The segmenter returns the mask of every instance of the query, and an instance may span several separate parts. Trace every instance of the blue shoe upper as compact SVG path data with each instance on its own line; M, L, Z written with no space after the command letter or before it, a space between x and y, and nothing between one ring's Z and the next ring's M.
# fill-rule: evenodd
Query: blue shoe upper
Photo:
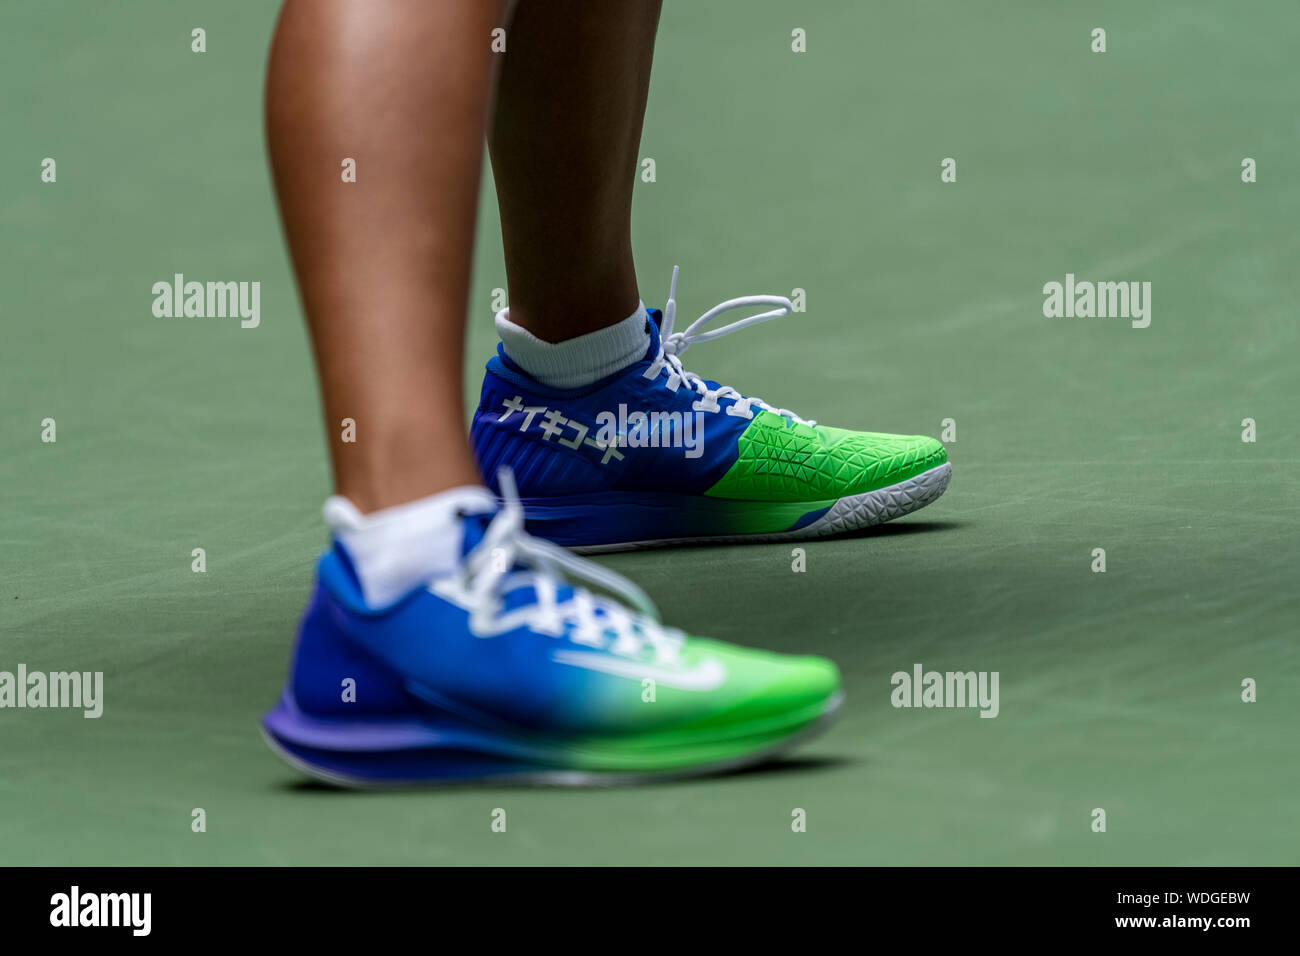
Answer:
M592 717L570 703L590 697L593 685L588 673L554 665L549 658L557 639L523 625L488 641L470 631L468 610L424 588L415 590L395 606L378 611L366 605L343 548L337 544L319 560L317 588L304 616L291 684L301 709L319 716L447 714L486 727L503 720L517 727L542 731L562 729ZM535 600L531 589L517 589L506 597L503 612ZM342 701L341 679L355 679L359 705ZM568 600L573 590L565 587L557 597Z
M466 515L463 568L412 590L388 607L369 606L345 548L337 542L318 562L316 587L301 622L289 686L296 708L313 718L367 719L395 717L451 721L456 726L541 733L614 733L650 730L697 716L727 701L669 689L666 682L696 673L702 651L687 650L685 635L652 619L649 599L626 579L523 534L523 513L510 487L506 504L494 515ZM621 594L629 604L591 593L556 576L556 570L584 577L602 589ZM656 708L643 707L643 675L656 675L663 685ZM342 692L350 679L355 695L350 699ZM728 650L722 655L732 660L740 651Z
M696 410L699 394L689 387L668 388L669 370L662 367L652 379L644 377L660 350L660 310L649 310L651 344L642 360L588 387L558 390L539 383L510 361L502 346L487 364L480 399L471 428L471 442L483 476L491 483L500 466L510 467L524 497L576 495L609 491L647 491L702 495L725 474L737 458L737 439L750 423L747 417L727 414L735 399L721 397L718 412ZM662 447L676 440L678 447Z

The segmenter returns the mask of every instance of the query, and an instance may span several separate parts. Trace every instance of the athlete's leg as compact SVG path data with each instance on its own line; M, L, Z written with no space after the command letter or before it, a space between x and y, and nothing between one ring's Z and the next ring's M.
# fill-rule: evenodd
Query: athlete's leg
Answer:
M492 132L491 155L500 200L511 308L496 320L508 362L490 361L472 434L481 469L490 477L502 465L516 470L533 532L569 546L614 547L703 538L802 539L854 530L911 513L942 495L950 473L945 447L933 438L826 428L731 388L714 387L682 366L681 355L690 345L747 327L745 323L687 333L693 312L670 324L668 302L660 324L640 312L630 238L630 209L659 2L584 3L579 0L523 0L512 21ZM790 312L794 305L780 296L759 296L723 303L769 319ZM598 439L604 417L624 408L644 416L640 426L627 416L617 449ZM661 429L651 439L645 417Z
M502 5L476 0L288 0L275 44L268 92L268 121L276 182L317 354L339 494L325 506L334 541L317 565L316 584L300 624L288 681L279 702L262 720L269 742L290 762L330 781L372 784L502 778L608 782L734 766L790 745L824 723L839 703L837 671L827 660L752 652L689 637L659 624L645 595L618 576L524 535L521 508L503 471L501 506L480 484L464 438L461 408L461 351L477 190L492 78L489 30L501 20ZM560 573L623 597L620 603L561 585ZM357 421L358 443L342 444L334 433L345 416ZM345 156L358 160L357 184L337 180ZM546 203L537 191L511 209L528 219L527 202ZM648 681L657 688L652 708L643 697ZM595 255L578 243L568 255Z
M315 348L337 490L365 512L409 501L447 488L481 483L465 439L462 400L463 339L478 190L496 57L490 49L492 29L504 21L506 0L288 0L281 14L270 57L266 110L270 155L285 228ZM356 443L342 442L341 420L356 421ZM357 161L356 183L342 182L343 159Z
M631 201L661 0L622 0L616 3L593 3L588 0L521 0L510 24L491 134L491 158L498 194L508 278L511 320L547 342L558 342L611 325L633 313L639 301L631 244Z

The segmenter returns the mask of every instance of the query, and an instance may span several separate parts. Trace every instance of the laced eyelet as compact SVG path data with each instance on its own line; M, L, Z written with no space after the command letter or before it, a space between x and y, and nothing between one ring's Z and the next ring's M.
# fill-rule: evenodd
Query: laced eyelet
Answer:
M727 414L754 419L753 405L780 415L792 424L816 425L812 420L806 421L787 409L776 408L753 396L746 397L733 388L724 385L713 391L699 376L683 368L681 357L692 344L716 339L756 324L793 313L793 304L787 297L768 295L757 295L734 298L720 303L702 315L681 332L674 331L677 304L675 297L679 268L674 266L669 293L659 325L660 345L658 353L644 374L646 378L653 379L666 367L670 373L666 385L674 393L682 382L702 397L693 404L694 411L718 412L720 408L717 401L719 397L732 398L747 403L743 412L736 412L729 405ZM727 311L758 306L774 306L770 310L735 321L715 329L705 330L705 326Z

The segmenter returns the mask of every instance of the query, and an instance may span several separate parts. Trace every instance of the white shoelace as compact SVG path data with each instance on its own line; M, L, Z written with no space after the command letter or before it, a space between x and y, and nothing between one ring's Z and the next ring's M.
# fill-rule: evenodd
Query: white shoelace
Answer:
M701 395L692 405L695 411L719 412L719 397L734 398L735 402L725 410L727 414L752 419L754 405L802 424L815 425L816 421L804 419L789 410L775 407L756 397L746 397L730 386L721 386L711 390L703 378L684 369L681 357L691 344L713 340L753 325L791 314L794 306L788 298L771 295L754 295L738 297L719 303L702 315L681 332L674 331L677 304L675 297L679 267L674 265L668 298L664 308L661 329L660 351L644 374L646 379L655 379L665 367L670 371L665 385L674 392L684 383ZM703 331L704 327L728 310L775 305L771 310L747 317L715 329Z
M681 631L660 625L654 604L640 588L620 575L524 531L524 513L511 470L503 467L497 474L504 502L477 546L467 555L460 574L433 582L434 592L470 610L470 631L479 637L491 637L524 626L558 638L567 636L573 642L637 660L648 646L656 662L674 664L686 639ZM558 581L564 571L570 581L583 581L616 595L641 613L635 614L619 603L574 585L572 595L560 602ZM537 601L504 612L504 595L519 587L532 587Z

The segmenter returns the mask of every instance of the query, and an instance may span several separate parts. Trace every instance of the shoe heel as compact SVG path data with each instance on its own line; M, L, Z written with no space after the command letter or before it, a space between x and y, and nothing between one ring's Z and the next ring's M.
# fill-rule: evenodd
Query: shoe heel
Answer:
M382 717L410 711L410 701L402 684L380 663L348 641L332 616L328 594L319 579L300 621L285 693L299 710L314 717Z

